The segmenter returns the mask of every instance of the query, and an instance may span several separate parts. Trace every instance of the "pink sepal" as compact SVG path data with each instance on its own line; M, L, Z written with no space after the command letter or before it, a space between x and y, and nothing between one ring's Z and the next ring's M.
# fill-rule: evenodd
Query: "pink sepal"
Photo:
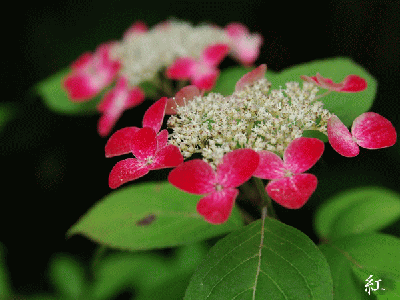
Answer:
M395 144L397 139L397 134L395 129L391 122L382 116L376 113L372 112L366 112L357 117L353 122L351 133L356 140L356 143L360 146L367 149L376 149L383 148L391 146Z
M257 168L259 164L259 155L254 150L250 149L238 149L224 155L222 161L217 167L217 180L224 188L228 188L235 187L239 186L248 180L253 174Z
M322 141L316 138L297 138L290 143L286 149L283 158L284 162L284 167L288 170L295 174L302 173L306 171L312 167L320 158L323 154L325 145Z
M167 103L167 97L162 97L148 108L145 113L142 121L143 127L148 127L152 128L155 132L159 132L161 128L165 114L166 107Z
M327 123L327 130L328 138L329 142L333 149L343 156L348 157L353 157L359 155L359 147L355 141L354 141L352 136L350 132L347 127L343 124L337 116L332 115Z
M262 150L257 152L260 158L259 165L253 175L253 176L265 179L275 179L280 178L285 176L286 171L284 167L284 163L280 157L276 154L272 152L266 150Z
M135 127L127 127L119 130L114 133L108 140L105 147L105 155L107 158L121 155L126 154L131 152L131 144L133 135L141 128Z
M204 161L200 159L195 159L185 162L174 169L170 172L168 177L168 181L176 187L186 192L199 195L209 193L214 190L214 186L216 182L216 175L214 171L210 165Z
M251 85L256 81L261 79L265 77L266 70L267 70L267 64L263 64L258 67L242 76L240 80L236 83L235 90L235 91L239 91L244 89L247 86Z
M252 65L259 56L260 48L263 42L263 37L259 34L250 34L247 27L242 24L238 23L231 23L226 26L225 31L227 35L231 42L231 51L234 57L241 63L246 66Z
M172 65L167 68L166 72L166 76L171 79L180 80L189 80L193 73L193 68L196 64L196 62L193 58L187 57L180 57L182 58L177 58Z
M226 57L229 51L229 46L225 44L214 44L205 48L203 52L202 59L205 64L209 66L215 66L219 65L222 60Z
M239 193L237 189L233 188L229 188L218 192L215 192L209 195L204 197L198 202L197 207L197 212L204 217L206 221L212 224L221 224L225 222L229 217L232 211L234 204L236 198Z
M145 163L138 160L134 158L129 158L118 162L113 168L110 173L109 178L109 187L113 189L117 188L123 184L129 181L135 180L145 175L149 172L149 168Z
M191 100L195 97L198 96L203 96L205 90L201 91L194 85L189 85L184 87L181 90L176 93L175 97L171 98L168 98L167 103L165 114L170 115L175 114L178 112L176 110L177 106L184 106Z
M160 149L168 145L168 132L165 128L164 130L160 131L157 136L157 149Z
M318 72L317 75L310 77L302 74L301 79L313 83L323 88L334 91L341 92L361 92L367 88L367 84L366 80L356 75L348 75L342 82L338 83L334 83L331 79L322 77Z
M305 204L316 189L318 181L315 175L311 174L300 174L287 177L285 177L277 180L273 180L268 183L266 187L266 191L271 198L279 204L287 208L292 209L296 209L300 208Z
M125 110L131 108L140 104L144 101L145 97L144 93L139 87L129 88L128 81L125 77L120 77L115 87L111 90L107 92L100 103L97 108L99 112L103 113L98 123L98 131L101 136L107 136L111 131L117 121Z
M152 164L148 167L152 170L160 169L164 168L175 167L183 163L183 157L178 147L174 145L167 145L161 148L158 148L157 152L154 158Z
M148 28L146 24L142 21L136 21L126 30L123 36L123 39L127 39L131 37L131 36L143 34L147 32L148 30Z
M152 128L146 127L138 130L132 137L131 150L133 154L137 159L142 161L149 157L153 157L157 150L157 140L156 138L157 134Z

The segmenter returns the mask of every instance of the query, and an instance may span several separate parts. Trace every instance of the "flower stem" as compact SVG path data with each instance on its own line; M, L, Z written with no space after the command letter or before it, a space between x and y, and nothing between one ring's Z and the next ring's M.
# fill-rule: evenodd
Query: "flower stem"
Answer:
M253 177L253 180L260 195L263 201L263 206L267 208L267 212L270 218L278 219L276 214L274 210L272 205L272 201L265 191L264 185L261 179L256 177Z
M333 90L329 90L321 94L316 96L313 100L313 102L331 93L332 91Z

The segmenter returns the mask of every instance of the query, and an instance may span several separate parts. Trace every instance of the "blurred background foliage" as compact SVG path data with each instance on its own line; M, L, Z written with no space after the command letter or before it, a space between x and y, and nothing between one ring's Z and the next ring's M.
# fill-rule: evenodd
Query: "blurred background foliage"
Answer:
M400 1L321 1L316 8L310 2L276 2L223 0L219 1L80 1L66 0L49 2L28 2L23 5L11 2L12 22L3 17L3 53L1 79L3 95L0 102L11 114L6 124L1 114L0 132L2 181L3 194L0 212L0 241L6 248L7 265L14 289L20 294L31 294L53 290L48 281L47 268L52 255L59 252L70 253L84 265L90 260L96 245L82 237L64 238L68 228L98 200L111 191L108 187L108 173L119 158L104 159L105 140L96 134L97 116L65 116L49 111L31 89L34 84L67 66L83 52L92 51L102 42L120 38L125 30L136 20L143 20L150 26L171 17L198 23L206 21L222 26L234 21L247 25L251 32L260 32L265 38L257 64L266 63L269 69L276 71L304 62L335 56L349 57L369 71L378 81L378 95L371 110L385 116L399 130L399 97ZM328 197L348 188L375 185L399 191L400 148L398 144L388 149L372 151L362 149L358 156L351 159L340 156L327 145L322 160L310 170L320 179L317 190L306 206L293 212L276 206L280 220L301 230L317 243L311 220L316 207ZM146 103L125 113L115 129L127 126L140 126L143 113L150 103ZM139 181L164 180L170 170L161 170L150 174ZM400 225L397 221L387 232L400 234ZM226 59L220 68L236 65L233 61Z

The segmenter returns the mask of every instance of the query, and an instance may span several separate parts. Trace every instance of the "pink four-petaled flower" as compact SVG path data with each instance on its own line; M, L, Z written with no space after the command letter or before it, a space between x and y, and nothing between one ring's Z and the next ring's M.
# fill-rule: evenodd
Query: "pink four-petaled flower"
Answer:
M366 80L362 78L357 75L348 75L342 82L338 83L334 83L331 79L322 77L318 72L316 76L311 76L301 75L301 79L305 80L305 81L313 83L321 87L332 91L341 92L361 92L367 88L367 84Z
M201 195L208 194L197 203L197 210L200 215L204 216L209 223L216 224L221 224L227 220L232 210L236 198L239 192L236 188L248 180L257 168L259 161L259 156L254 150L248 149L238 149L228 153L224 156L222 161L217 167L216 171L207 163L200 159L196 159L183 163L171 171L168 177L169 182L178 188L189 193Z
M112 43L99 45L94 54L88 52L83 54L75 61L71 65L72 72L64 79L63 86L71 100L76 102L80 102L91 99L112 82L119 71L121 67L120 62L119 62L110 58L110 50L112 46Z
M312 167L320 158L324 150L324 143L318 139L314 138L299 137L291 142L284 152L283 161L279 156L272 152L266 150L257 152L260 157L260 162L258 167L252 176L271 180L266 187L267 194L275 201L286 208L292 209L296 209L300 208L304 205L315 190L318 182L316 176L312 174L302 174Z
M234 57L241 63L246 66L252 65L255 61L259 55L260 49L263 42L263 37L259 34L250 34L247 27L245 25L238 23L231 23L226 26L225 31L231 42L231 51Z
M346 157L353 157L359 154L359 146L368 149L376 149L388 147L394 145L396 142L397 136L396 131L390 121L378 114L373 112L366 112L357 117L353 122L351 133L346 126L342 123L338 117L334 115L328 120L327 127L328 138L331 145L338 153Z
M100 136L107 136L111 131L113 127L124 111L140 104L144 101L145 95L143 91L138 87L129 88L128 79L124 77L120 77L117 82L115 87L111 90L106 93L97 108L102 115L98 122L98 132Z
M220 72L217 67L221 61L225 58L228 53L229 49L228 45L224 44L214 44L205 48L199 60L198 61L190 57L181 57L176 59L172 65L167 68L166 75L169 78L179 80L189 80L200 89L203 89L207 91L212 89L218 77Z
M109 176L109 187L114 189L125 183L139 178L145 175L151 170L173 167L177 166L183 162L183 157L178 147L173 145L168 145L168 130L158 131L161 129L162 123L165 113L167 98L163 97L152 105L146 112L142 120L143 128L133 127L126 127L115 132L108 141L105 147L105 151L106 157L111 157L131 153L136 157L134 158L128 158L117 163L113 168Z

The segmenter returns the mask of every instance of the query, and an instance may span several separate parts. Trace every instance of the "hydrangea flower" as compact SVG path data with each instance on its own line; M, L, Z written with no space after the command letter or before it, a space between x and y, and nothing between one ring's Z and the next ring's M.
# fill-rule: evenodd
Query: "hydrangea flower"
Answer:
M394 145L396 142L397 136L396 131L390 121L378 114L373 112L366 112L357 117L352 123L351 133L336 115L332 115L327 124L327 130L329 142L336 151L343 156L348 157L353 157L359 155L359 146L368 149L376 149L388 147Z
M252 65L256 60L259 55L260 48L263 42L263 37L259 34L251 34L246 26L242 24L233 22L227 25L225 31L229 38L230 42L229 44L234 57L241 63L246 66Z
M146 127L138 130L131 138L131 152L136 158L128 158L118 162L111 171L109 175L109 187L114 189L129 181L135 180L147 174L151 170L174 167L182 163L183 159L178 147L171 145L167 145L167 139L165 135L157 135L153 128Z
M126 154L131 152L132 137L138 132L140 128L133 126L123 128L115 132L109 139L106 144L105 149L105 153L106 157L111 157ZM165 114L167 99L166 97L163 97L149 107L144 114L142 122L143 128L151 128L156 134L160 131ZM167 139L168 135L167 130L164 130L159 133L161 139Z
M259 161L259 157L257 153L250 149L239 149L226 154L223 158L222 162L217 166L215 170L207 163L199 159L195 159L181 164L171 171L168 177L169 182L178 188L189 193L200 195L207 194L197 203L197 210L200 215L204 216L206 221L213 224L219 224L223 223L228 219L234 205L235 200L239 192L236 188L248 180L257 168Z
M361 92L367 88L367 84L366 80L356 75L348 75L342 82L338 83L334 83L331 79L322 77L318 72L317 75L310 77L303 74L300 78L308 82L316 84L316 85L331 91L342 92Z
M107 136L111 131L117 121L125 110L136 106L140 104L144 101L145 97L144 93L139 87L130 88L127 79L124 77L120 77L117 82L115 87L111 90L106 93L97 108L102 115L98 123L98 131L101 136Z
M266 190L269 196L280 205L290 209L297 209L302 207L308 200L316 188L318 182L316 176L312 174L303 173L312 167L321 157L324 150L324 143L318 139L314 138L299 137L291 142L284 152L283 161L279 156L272 152L263 150L257 152L260 157L260 162L258 167L252 176L271 180L266 186Z
M99 45L94 54L88 52L83 54L75 61L71 65L72 72L64 79L63 84L64 89L67 91L69 97L72 101L79 102L91 99L112 82L121 68L120 62L111 58L110 52L113 45L112 43Z
M207 91L212 89L218 77L220 72L217 67L221 61L225 58L228 53L229 49L228 45L224 44L214 44L205 48L199 60L196 60L190 57L181 57L175 60L173 64L166 69L166 75L168 78L182 80L189 80L200 89L203 89Z

